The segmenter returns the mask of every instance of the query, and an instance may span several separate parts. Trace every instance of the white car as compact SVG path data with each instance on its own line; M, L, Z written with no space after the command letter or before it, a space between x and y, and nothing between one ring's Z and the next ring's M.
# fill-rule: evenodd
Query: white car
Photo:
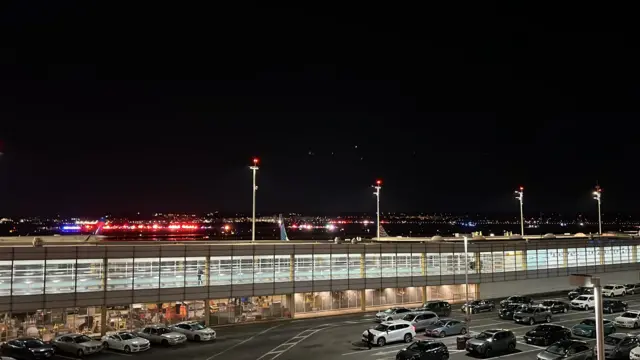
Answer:
M640 325L640 311L627 311L614 319L616 326L637 329Z
M364 331L362 335L362 341L366 344L369 340L369 331L373 336L372 343L379 346L383 346L388 343L402 341L406 343L412 342L416 335L415 327L410 322L402 320L397 320L393 321L385 321L378 325L374 328Z
M195 321L185 321L172 326L171 329L172 330L186 335L189 340L198 341L208 341L216 339L216 333L213 329L203 326L199 322Z
M375 318L376 321L381 322L386 321L399 320L412 311L406 308L401 308L393 307L381 312L376 313Z
M589 310L594 308L595 306L595 299L594 295L581 295L571 301L571 307L573 308L585 310Z
M633 348L630 352L629 358L631 359L629 360L639 360L640 358L640 346Z
M111 349L124 351L126 353L147 351L150 347L150 343L149 340L140 337L134 334L129 332L122 331L120 332L114 332L106 335L102 337L103 347L106 349Z
M608 297L621 296L625 296L626 294L626 289L624 285L609 284L605 286L603 286L602 291L603 296Z

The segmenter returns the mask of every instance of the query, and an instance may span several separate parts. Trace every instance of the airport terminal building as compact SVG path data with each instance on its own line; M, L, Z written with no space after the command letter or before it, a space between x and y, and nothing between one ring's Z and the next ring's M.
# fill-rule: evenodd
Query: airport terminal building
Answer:
M393 305L415 306L427 300L442 299L457 303L465 298L465 272L468 271L470 298L490 298L570 289L569 275L578 273L599 275L604 283L640 283L638 274L640 241L630 237L559 237L530 239L486 239L469 241L466 257L462 241L446 239L438 241L396 241L359 244L336 244L305 242L218 243L214 242L163 243L157 242L110 242L31 245L6 244L0 246L0 341L22 335L37 335L46 339L64 331L99 333L121 328L136 328L148 323L171 323L189 319L200 319L212 325L372 310Z

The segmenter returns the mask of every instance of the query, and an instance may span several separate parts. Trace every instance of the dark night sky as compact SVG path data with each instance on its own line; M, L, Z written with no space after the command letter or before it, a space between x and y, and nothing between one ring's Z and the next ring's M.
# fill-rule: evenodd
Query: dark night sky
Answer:
M258 211L342 212L375 210L371 185L376 178L384 179L383 211L509 212L518 209L512 192L520 184L525 185L527 211L595 211L590 192L597 180L603 187L604 211L637 211L638 114L625 112L637 110L639 90L636 41L622 9L597 9L601 20L615 14L615 23L595 22L572 9L556 9L551 15L543 10L500 4L467 7L454 4L427 8L376 7L368 2L351 8L313 5L290 7L243 2L236 8L199 7L178 3L111 3L91 7L90 2L12 2L0 15L5 42L0 49L0 134L4 154L0 159L0 215L61 213L68 215L99 214L103 212L208 211L251 211L251 174L247 167L252 156L260 156Z

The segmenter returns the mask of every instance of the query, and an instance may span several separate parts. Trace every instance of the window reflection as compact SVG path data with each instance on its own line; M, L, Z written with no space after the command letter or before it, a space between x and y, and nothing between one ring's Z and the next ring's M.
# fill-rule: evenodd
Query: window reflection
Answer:
M15 260L13 263L13 286L12 295L28 295L43 294L44 288L44 260Z
M107 284L107 290L132 290L133 278L134 264L133 259L108 259Z

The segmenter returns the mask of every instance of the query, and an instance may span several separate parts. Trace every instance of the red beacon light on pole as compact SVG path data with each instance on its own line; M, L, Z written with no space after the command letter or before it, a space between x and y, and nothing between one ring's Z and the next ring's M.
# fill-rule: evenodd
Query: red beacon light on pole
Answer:
M381 186L382 182L381 180L376 180L376 184L377 186Z
M519 191L523 191L524 189L523 185L522 187L521 185L519 188Z
M258 164L259 160L258 158L253 158L253 164L256 165Z

